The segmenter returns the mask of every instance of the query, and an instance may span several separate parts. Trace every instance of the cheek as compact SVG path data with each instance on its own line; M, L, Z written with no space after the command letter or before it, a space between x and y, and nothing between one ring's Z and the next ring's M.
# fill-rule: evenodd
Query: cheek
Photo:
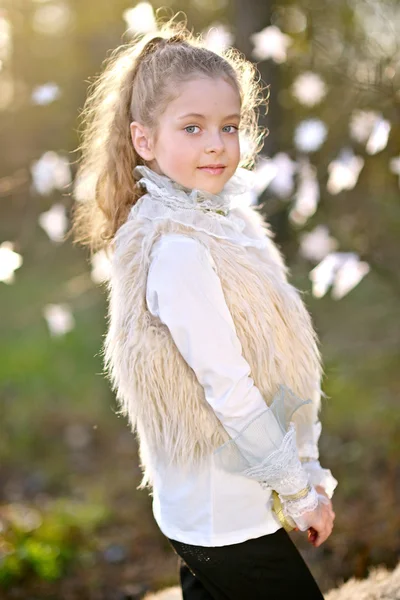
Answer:
M174 139L173 147L172 151L175 156L181 158L187 162L193 157L197 156L199 149L200 145L193 137L192 140L189 136L181 135L177 135Z
M237 136L233 136L229 143L229 152L232 158L233 159L237 160L239 163L240 157L240 150L239 137Z

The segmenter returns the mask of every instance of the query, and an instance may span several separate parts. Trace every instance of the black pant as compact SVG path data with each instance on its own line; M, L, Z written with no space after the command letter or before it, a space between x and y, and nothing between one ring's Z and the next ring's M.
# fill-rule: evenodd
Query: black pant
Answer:
M277 532L240 543L219 547L206 547L190 545L173 540L169 540L180 559L180 578L183 595L183 600L292 600L297 597L303 600L323 600L323 596L301 555L284 529L279 529Z

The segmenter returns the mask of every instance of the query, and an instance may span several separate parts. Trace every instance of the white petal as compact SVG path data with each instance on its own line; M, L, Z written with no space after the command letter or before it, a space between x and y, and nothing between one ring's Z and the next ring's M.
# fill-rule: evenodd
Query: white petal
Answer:
M308 275L312 282L312 292L315 297L321 297L325 295L328 289L333 282L337 270L345 259L347 253L342 253L335 252L328 254Z
M33 103L40 105L45 105L49 104L59 98L61 93L58 85L54 83L50 82L40 86L35 87L32 92L31 98Z
M310 272L309 276L313 283L313 294L317 297L323 297L331 284L333 284L332 295L335 299L339 299L353 289L370 270L368 263L360 262L357 253L335 252L326 256L319 265Z
M69 306L64 304L49 304L44 307L43 312L45 318L51 335L54 336L60 336L65 334L72 330L75 325L75 321Z
M96 173L92 172L85 172L87 173L80 172L74 180L73 195L78 202L82 202L94 199L96 190L97 177Z
M147 2L139 2L134 8L128 9L123 12L123 18L127 25L128 31L135 33L140 33L144 34L153 32L157 30L157 26L152 5Z
M302 152L312 152L318 150L326 139L327 133L327 127L324 122L318 119L309 119L301 122L295 130L294 139L295 146Z
M254 45L253 56L258 60L265 60L270 58L277 63L282 63L287 61L287 49L292 43L292 38L285 34L283 34L279 28L275 26L270 26L265 28L261 31L250 36L251 41Z
M224 25L216 23L209 28L205 33L203 31L205 46L209 49L217 53L221 53L222 52L233 45L234 41L234 37L231 31Z
M42 195L48 195L56 189L63 190L71 181L71 174L69 162L66 158L60 156L56 153L52 151L48 151L37 161L32 164L31 169L34 187L37 192Z
M325 96L327 91L325 83L319 75L312 72L306 72L297 77L292 86L292 92L296 99L303 105L311 107L320 103Z
M300 235L300 254L309 260L314 261L321 261L326 256L338 248L338 241L329 235L329 232L327 227L323 225L319 225L310 232Z
M270 173L273 177L268 189L272 191L276 195L282 199L289 199L294 189L294 175L297 170L297 163L290 158L288 154L282 152L276 154L270 161L271 164L270 169Z
M13 250L14 246L12 242L5 241L0 246L0 281L7 283L13 283L15 279L14 273L16 269L20 268L23 262L22 256L17 253Z
M111 264L109 258L104 250L100 250L91 257L92 270L91 271L91 277L94 283L100 284L106 281L110 278Z
M388 139L391 128L391 125L389 121L383 119L379 119L374 125L372 132L370 136L366 145L366 150L368 154L373 155L383 150L386 146L388 142Z
M299 164L299 184L296 192L294 205L289 215L290 220L298 225L304 225L305 223L316 211L320 196L319 183L318 184L316 169L309 162L304 160Z
M367 111L356 109L358 110L353 111L349 124L350 134L353 139L360 143L366 143L373 130L374 126L376 122L380 117L379 113L372 111Z
M355 255L348 258L339 268L336 274L332 290L332 297L335 299L340 299L355 287L356 287L363 278L370 270L368 263L359 261L359 257Z
M354 188L358 180L359 175L364 165L364 160L362 157L354 155L351 149L343 149L336 160L332 161L328 167L329 177L327 187L328 191L332 194L337 194L343 190L349 190Z
M63 205L58 203L53 205L50 210L41 214L38 219L40 225L44 229L51 240L55 242L60 242L64 241L64 236L67 230L68 224L68 220L66 214L66 209Z

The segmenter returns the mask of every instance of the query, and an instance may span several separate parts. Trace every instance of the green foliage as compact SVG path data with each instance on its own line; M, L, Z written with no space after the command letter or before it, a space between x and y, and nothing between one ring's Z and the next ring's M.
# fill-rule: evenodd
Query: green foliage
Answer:
M0 585L5 587L29 577L34 577L49 581L57 580L65 573L67 566L85 550L93 550L92 532L109 516L106 510L102 505L73 502L70 498L48 502L44 508L26 504L12 504L0 506L0 522L1 526L0 545Z

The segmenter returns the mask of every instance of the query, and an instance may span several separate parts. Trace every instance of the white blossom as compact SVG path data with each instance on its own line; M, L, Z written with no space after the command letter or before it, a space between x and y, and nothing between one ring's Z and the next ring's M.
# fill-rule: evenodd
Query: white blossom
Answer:
M367 262L360 261L358 255L352 255L345 261L344 261L337 271L333 285L332 292L332 297L335 299L340 299L352 290L365 276L370 271L370 267Z
M352 112L349 124L349 128L351 137L356 141L360 143L366 143L372 132L376 122L380 117L379 113L372 111L368 111L357 109Z
M326 256L337 249L339 244L337 240L329 235L329 229L324 225L318 225L311 231L307 233L303 233L300 237L300 254L307 259L311 261L321 261Z
M54 336L60 336L66 334L74 328L75 324L75 320L68 305L64 304L47 304L42 311L45 318L51 335Z
M232 45L234 41L234 37L232 33L225 25L216 23L209 28L205 33L203 32L205 46L210 50L218 53L222 52Z
M373 155L383 150L387 146L389 135L391 128L390 122L380 117L375 123L371 134L367 142L366 146L366 150L368 154Z
M154 32L157 30L157 26L152 5L147 2L139 2L134 8L126 9L123 13L123 18L127 25L128 31L137 34L144 34Z
M69 162L66 158L59 156L56 152L48 151L37 161L32 164L31 169L34 187L37 192L42 195L48 195L56 189L61 190L65 188L71 181L71 174Z
M312 291L314 296L319 298L324 296L333 282L337 270L341 262L339 253L330 253L308 274L312 282Z
M297 170L297 163L291 159L288 154L282 152L276 154L270 161L270 172L273 177L269 185L268 189L282 199L288 199L292 194L294 187L294 175Z
M323 121L314 118L302 121L296 128L294 136L294 141L295 145L300 151L308 153L319 149L327 137L327 127Z
M73 188L73 195L76 201L81 202L88 201L89 199L93 200L95 196L97 180L97 175L92 171L79 171L74 181Z
M360 261L357 253L334 252L327 255L309 274L312 284L313 295L319 298L324 296L331 285L333 285L332 292L333 299L340 299L355 287L368 272L370 268L368 264Z
M389 120L384 119L381 113L374 111L355 110L352 114L349 125L351 137L358 142L366 144L366 149L367 153L373 155L383 150L387 145L391 127Z
M111 268L111 264L106 252L104 250L100 250L94 254L91 258L91 263L92 267L91 274L91 278L95 284L100 284L106 281L110 278Z
M346 148L342 150L337 159L331 162L328 166L329 177L327 185L328 191L332 194L337 194L343 190L349 190L354 188L358 180L359 175L364 165L364 159L359 156L355 156L351 149Z
M327 92L326 84L318 74L309 71L302 74L297 77L292 86L292 92L295 98L302 104L309 107L319 104L325 96Z
M61 93L59 86L53 82L50 82L34 88L31 95L31 99L34 104L41 105L46 105L51 103L56 100L60 97Z
M64 205L57 203L52 206L50 210L41 214L38 219L40 225L45 231L51 240L55 242L63 242L65 233L66 233L68 225L68 220L66 214L66 209Z
M309 218L315 213L320 197L319 184L317 178L317 173L315 167L310 164L307 160L302 160L299 166L298 171L299 184L295 194L295 200L294 205L289 215L290 220L298 225L304 225Z
M284 63L287 59L287 49L292 43L292 38L284 33L276 26L269 26L257 33L251 35L250 38L254 46L253 57L257 60L262 60L271 59L277 63Z
M23 260L22 256L14 251L14 244L8 241L4 241L0 246L0 281L2 281L9 284L15 282L15 277L14 273L17 269L21 267Z

